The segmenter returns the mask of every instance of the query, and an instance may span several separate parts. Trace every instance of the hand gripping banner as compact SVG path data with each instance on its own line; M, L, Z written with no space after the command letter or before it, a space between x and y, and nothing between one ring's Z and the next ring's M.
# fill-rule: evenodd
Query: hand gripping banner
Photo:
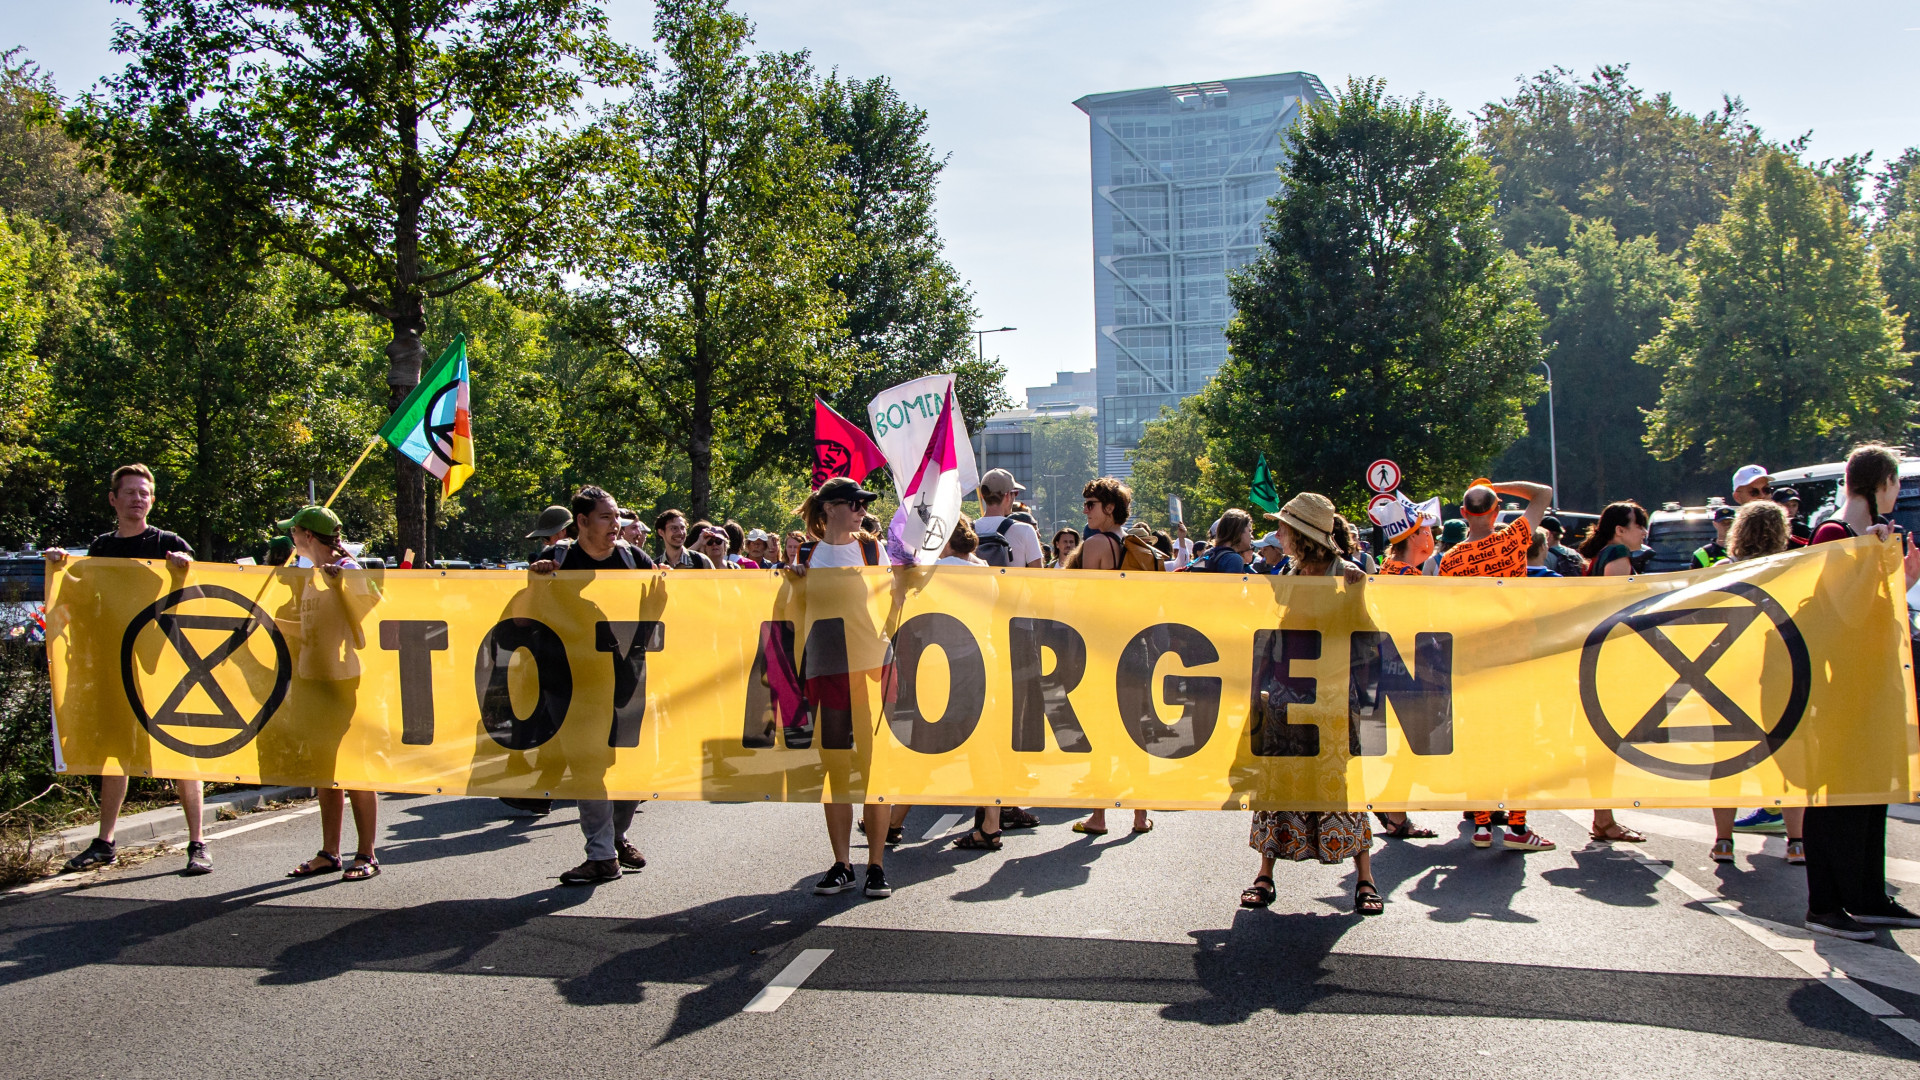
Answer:
M816 571L797 581L773 572L346 571L336 577L305 570L80 558L49 574L49 647L59 748L70 771L470 795L1086 806L1333 809L1787 805L1905 801L1918 797L1912 664L1895 546L1868 538L1687 574L1573 580L1378 578L1353 586L1334 579L945 567Z

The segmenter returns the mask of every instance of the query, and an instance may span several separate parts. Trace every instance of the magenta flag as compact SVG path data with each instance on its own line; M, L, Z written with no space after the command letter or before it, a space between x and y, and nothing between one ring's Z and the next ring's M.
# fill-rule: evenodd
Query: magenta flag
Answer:
M816 398L814 425L812 489L817 491L828 479L845 475L861 483L874 470L886 464L884 455L863 430L839 414L824 402Z

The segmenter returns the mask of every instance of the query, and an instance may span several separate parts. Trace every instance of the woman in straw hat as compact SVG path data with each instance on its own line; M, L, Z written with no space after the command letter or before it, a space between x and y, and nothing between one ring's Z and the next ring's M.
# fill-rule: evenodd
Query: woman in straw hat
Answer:
M1365 813L1274 810L1254 813L1249 843L1261 856L1260 873L1241 895L1241 906L1261 909L1272 904L1276 895L1272 873L1275 862L1282 858L1294 861L1313 859L1332 865L1352 858L1356 868L1355 909L1360 915L1379 915L1385 903L1371 880L1370 849L1372 833ZM1351 585L1366 580L1363 570L1338 555L1334 535L1336 512L1331 502L1322 495L1302 492L1269 517L1277 522L1276 531L1290 561L1285 574L1300 576L1342 576ZM1267 707L1267 693L1261 693L1263 709Z

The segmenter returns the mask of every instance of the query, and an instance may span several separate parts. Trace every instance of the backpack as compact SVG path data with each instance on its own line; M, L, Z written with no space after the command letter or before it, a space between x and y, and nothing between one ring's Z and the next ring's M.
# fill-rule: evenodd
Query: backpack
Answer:
M870 537L859 538L864 563L868 566L886 565L881 561L878 541ZM796 565L802 567L810 567L811 556L821 541L811 540L802 544L798 551Z
M1123 571L1164 571L1165 557L1158 548L1137 536L1127 534L1124 541L1119 569Z
M1005 567L1014 565L1010 544L1005 536L1015 522L1011 517L1005 517L993 532L984 534L979 537L975 555L990 566Z

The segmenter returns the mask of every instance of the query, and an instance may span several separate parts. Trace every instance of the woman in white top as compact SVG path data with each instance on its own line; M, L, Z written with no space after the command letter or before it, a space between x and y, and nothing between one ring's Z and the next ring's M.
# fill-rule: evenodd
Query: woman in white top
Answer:
M814 539L800 546L788 574L803 578L810 569L821 569L889 565L879 539L860 530L867 508L879 496L846 476L830 479L802 503L799 513ZM815 895L833 895L855 888L858 882L850 863L852 808L848 803L828 803L823 806L835 863L814 888ZM869 861L864 886L865 895L877 898L892 895L883 870L884 838L888 830L890 808L882 803L866 803L864 809L864 826L867 833ZM868 668L880 666L854 657L864 647L853 627L848 626L849 679Z

